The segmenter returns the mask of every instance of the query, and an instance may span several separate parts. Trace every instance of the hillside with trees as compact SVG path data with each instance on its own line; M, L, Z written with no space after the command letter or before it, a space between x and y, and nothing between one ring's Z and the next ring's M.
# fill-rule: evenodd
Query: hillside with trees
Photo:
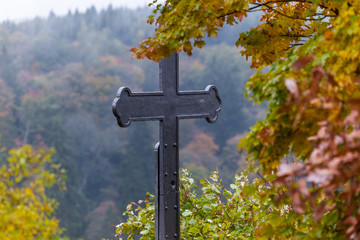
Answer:
M66 171L65 190L61 191L57 188L48 189L45 193L59 203L55 214L64 235L72 238L97 239L101 237L113 237L115 228L111 225L126 220L122 214L128 202L143 198L146 192L154 193L154 170L153 147L158 138L158 123L137 123L135 128L119 129L111 112L111 104L119 86L127 86L137 91L149 91L158 89L158 64L148 60L136 60L131 58L130 49L149 36L154 36L155 27L145 25L146 19L150 12L147 8L134 10L110 7L100 11L92 7L85 12L70 12L65 16L57 16L51 12L47 18L37 18L17 23L8 21L0 24L0 144L8 150L30 144L35 149L54 149L52 160ZM233 47L239 33L257 25L259 20L256 14L246 24L237 26L226 26L217 39L209 39L208 47L193 53L192 58L182 55L180 59L180 88L184 90L203 90L207 84L216 84L223 100L223 108L218 123L211 125L199 120L185 120L180 123L180 161L182 166L190 170L196 180L204 177L217 168L225 184L229 184L235 173L240 171L245 165L245 157L237 152L237 142L241 135L249 131L249 127L265 115L264 107L254 107L252 103L243 98L246 81L253 73L248 62L238 54L238 50ZM7 151L0 152L2 164L6 165Z

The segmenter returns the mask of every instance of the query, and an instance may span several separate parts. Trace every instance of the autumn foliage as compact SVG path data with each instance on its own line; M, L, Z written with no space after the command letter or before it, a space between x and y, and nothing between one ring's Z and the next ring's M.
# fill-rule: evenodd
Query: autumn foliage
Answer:
M278 1L258 0L254 2L245 0L200 1L196 0L182 1L168 0L162 5L155 0L153 4L155 14L149 17L149 23L159 24L155 37L146 39L138 47L131 49L138 58L146 57L155 60L165 57L176 51L184 51L190 56L194 47L203 47L205 37L216 37L217 33L224 24L241 24L242 19L252 12L261 11L261 24L245 33L240 33L236 46L241 46L241 54L251 59L252 66L259 69L247 84L246 96L258 103L269 102L266 118L252 127L248 135L241 140L239 147L247 151L249 163L259 163L253 167L258 173L263 175L262 179L273 192L267 192L278 210L291 205L290 215L284 214L282 224L270 220L260 226L262 237L288 238L297 237L308 239L340 238L360 239L360 115L360 43L360 2L353 0L344 1L328 0L292 1L288 0ZM288 223L294 228L285 234L278 231ZM309 223L303 229L300 225L305 222ZM303 235L297 233L308 233Z
M28 145L21 148L11 150L6 163L0 169L0 197L1 201L0 206L0 238L9 240L26 239L60 239L63 231L59 226L59 222L54 216L54 211L57 205L56 201L48 196L46 191L55 184L63 185L63 173L59 165L51 163L52 150L45 151L40 149L36 151Z
M259 67L265 64L269 64L284 56L291 47L301 45L308 39L325 30L331 26L333 21L339 14L343 1L291 1L287 0L273 1L260 0L254 1L242 0L230 1L226 0L216 1L179 1L171 0L167 1L162 5L155 0L149 5L154 7L153 14L149 16L148 23L158 25L155 37L141 41L140 46L132 49L137 58L147 58L155 60L168 56L173 52L185 51L190 56L194 47L200 48L204 45L206 37L216 37L221 28L226 24L232 25L239 23L249 14L262 11L261 24L245 33L240 33L236 46L242 46L241 54L252 59L252 67ZM357 2L353 0L348 3L352 4Z
M266 120L254 127L253 130L241 144L252 154L251 159L259 161L262 165L262 171L268 173L273 169L278 169L276 183L289 187L284 195L291 196L293 209L302 215L308 206L312 209L314 219L318 221L326 215L340 216L341 222L338 228L344 231L348 239L358 239L360 235L360 225L359 198L360 188L359 175L360 171L359 158L359 91L359 44L360 30L359 6L346 3L342 8L341 14L334 20L333 25L326 30L320 35L310 40L297 49L290 52L288 58L271 66L269 72L265 74L259 73L252 78L248 84L249 95L256 100L266 99L272 101ZM284 163L283 156L293 154L295 163ZM260 86L267 90L260 91Z

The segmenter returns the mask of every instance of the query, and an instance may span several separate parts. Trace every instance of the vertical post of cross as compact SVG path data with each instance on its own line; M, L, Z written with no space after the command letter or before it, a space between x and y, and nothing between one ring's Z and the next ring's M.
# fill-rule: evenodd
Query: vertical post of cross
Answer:
M168 101L168 106L164 106L164 118L160 122L160 141L159 170L158 174L159 178L159 191L156 197L156 200L159 208L157 218L159 219L155 227L158 231L158 235L159 239L175 239L180 237L180 218L179 195L179 162L178 139L178 119L176 113L175 114L176 105ZM170 99L176 99L178 92L178 87L179 83L178 78L179 59L178 54L172 54L168 59L160 60L159 67L160 89L163 93L165 98Z

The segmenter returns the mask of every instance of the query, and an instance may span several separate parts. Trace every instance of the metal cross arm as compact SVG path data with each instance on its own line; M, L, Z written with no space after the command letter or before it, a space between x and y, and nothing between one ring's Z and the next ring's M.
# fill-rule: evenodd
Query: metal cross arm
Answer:
M163 120L169 117L175 116L180 119L193 118L206 118L208 122L214 122L217 118L220 107L220 100L217 89L213 86L208 85L205 91L188 91L178 92L173 96L164 92L144 93L132 93L130 89L126 87L121 87L118 92L117 98L115 98L113 110L118 122L121 127L128 127L132 121Z
M205 90L201 91L178 91L178 56L175 52L170 58L160 61L160 91L156 92L140 93L132 93L130 89L126 87L121 87L118 91L117 96L113 102L113 112L120 127L128 127L132 121L160 120L160 140L155 150L157 158L156 169L156 198L155 235L156 240L171 239L180 239L180 233L179 190L179 152L178 145L179 119L196 118L206 118L208 122L215 122L221 109L221 100L219 96L217 88L213 86L207 86Z

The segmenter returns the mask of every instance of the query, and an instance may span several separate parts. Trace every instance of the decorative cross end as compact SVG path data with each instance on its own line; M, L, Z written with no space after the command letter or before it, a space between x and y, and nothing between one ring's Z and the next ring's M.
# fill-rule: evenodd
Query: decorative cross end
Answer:
M113 101L112 105L112 109L113 113L117 120L117 122L119 126L124 128L129 126L131 122L127 113L127 112L120 113L120 109L119 109L118 105L120 105L120 101L126 98L127 100L131 94L132 94L130 89L127 87L120 87L117 92L116 97Z
M206 117L206 120L210 123L212 123L216 121L218 117L218 113L220 112L221 108L222 105L220 96L216 87L212 85L208 85L205 90L207 92L211 95L209 96L214 96L215 102L216 100L216 106L213 113L210 113L208 117Z

